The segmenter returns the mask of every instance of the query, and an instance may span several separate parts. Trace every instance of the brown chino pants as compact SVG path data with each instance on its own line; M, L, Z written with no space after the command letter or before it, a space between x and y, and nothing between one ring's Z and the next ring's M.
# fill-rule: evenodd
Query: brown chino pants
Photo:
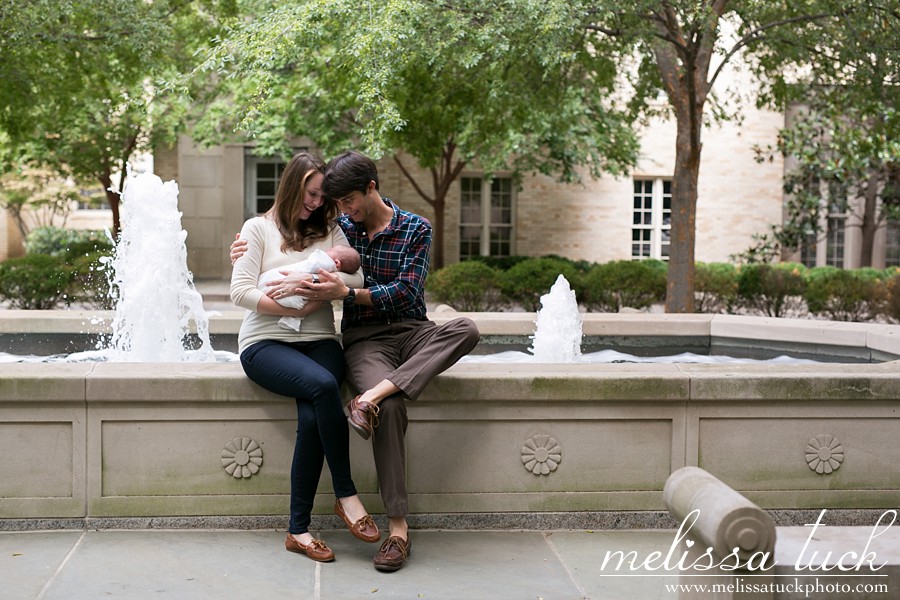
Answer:
M379 403L379 424L373 435L373 451L380 491L388 517L400 517L408 515L408 501L406 483L405 435L408 422L405 399L415 400L431 380L471 351L477 343L479 335L477 328L471 319L461 317L440 325L430 321L411 321L354 327L342 333L347 369L347 380L361 393L385 379L389 380L403 392L387 398Z

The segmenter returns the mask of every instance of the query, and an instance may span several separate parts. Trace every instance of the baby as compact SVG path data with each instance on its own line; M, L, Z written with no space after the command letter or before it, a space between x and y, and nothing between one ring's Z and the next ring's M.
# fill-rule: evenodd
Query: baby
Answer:
M266 283L273 280L285 278L281 271L296 271L315 274L321 270L333 272L355 273L359 268L361 263L359 253L349 246L336 245L325 251L317 249L306 259L302 261L266 271L259 278L258 285L261 290L267 291ZM298 295L289 296L275 299L278 303L286 307L300 309L307 304L308 299ZM302 317L284 316L278 320L281 327L300 332Z

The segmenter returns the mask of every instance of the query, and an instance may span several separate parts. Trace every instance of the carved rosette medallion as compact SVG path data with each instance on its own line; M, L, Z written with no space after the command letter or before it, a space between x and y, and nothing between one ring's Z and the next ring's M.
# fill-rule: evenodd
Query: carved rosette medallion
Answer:
M221 453L221 459L224 470L237 479L250 477L258 472L263 461L263 450L255 440L245 437L237 437L226 443Z
M810 469L820 474L829 474L838 469L844 459L844 453L842 445L838 439L831 435L825 434L820 434L808 441L805 452L805 459Z
M556 439L547 435L536 435L526 441L521 450L521 459L526 469L535 475L547 475L551 472L556 470L561 460L561 448Z

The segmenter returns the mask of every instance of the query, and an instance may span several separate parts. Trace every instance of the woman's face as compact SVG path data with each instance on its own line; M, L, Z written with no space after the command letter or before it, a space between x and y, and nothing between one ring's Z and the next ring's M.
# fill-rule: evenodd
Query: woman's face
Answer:
M316 172L307 179L305 187L304 196L299 207L298 220L307 220L315 210L323 205L322 185L324 177L322 173Z

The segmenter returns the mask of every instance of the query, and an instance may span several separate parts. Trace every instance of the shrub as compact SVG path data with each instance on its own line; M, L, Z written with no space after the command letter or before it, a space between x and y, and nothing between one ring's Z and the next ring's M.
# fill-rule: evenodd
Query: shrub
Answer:
M500 290L508 301L519 304L527 310L532 311L540 310L540 297L547 293L560 275L564 275L578 296L578 288L580 284L580 279L577 271L571 262L555 258L529 258L519 262L499 276Z
M885 288L885 302L882 307L882 314L896 322L900 322L900 269L891 269L886 271L893 271L895 274L884 280Z
M54 256L63 256L77 254L83 254L112 248L112 244L105 232L92 230L74 230L48 226L34 229L28 235L25 243L27 254L44 254Z
M437 299L459 310L469 312L479 312L489 310L497 310L504 305L498 285L499 274L495 269L480 261L466 261L444 267L429 275L427 282L427 286Z
M858 322L874 319L879 312L879 308L885 300L887 292L886 287L881 280L881 273L872 269L847 270L827 266L810 269L808 273L808 280L805 297L809 311L814 314L826 316L833 320Z
M666 271L650 261L642 261L620 260L594 265L584 278L584 302L588 309L609 312L618 312L624 307L639 309L649 308L653 303L665 300L666 290Z
M695 311L699 313L732 313L736 312L738 301L738 272L735 266L729 263L701 263L695 264Z
M8 301L13 309L52 309L64 302L69 303L68 295L73 281L73 270L64 263L63 259L45 254L28 254L23 257L10 259L0 264L0 299Z
M804 306L803 296L806 286L805 273L807 269L804 265L793 263L780 263L778 264L751 264L740 267L738 279L738 294L741 304L750 309L771 317L783 317L793 313L797 315L803 314Z
M586 273L596 264L589 261L583 260L575 260L565 257L553 254L552 254L542 256L542 258L557 260L569 264L577 271L582 274Z
M481 262L498 271L504 271L508 270L517 264L526 260L528 260L528 257L516 255L516 256L501 257L487 256L475 256L468 260Z

